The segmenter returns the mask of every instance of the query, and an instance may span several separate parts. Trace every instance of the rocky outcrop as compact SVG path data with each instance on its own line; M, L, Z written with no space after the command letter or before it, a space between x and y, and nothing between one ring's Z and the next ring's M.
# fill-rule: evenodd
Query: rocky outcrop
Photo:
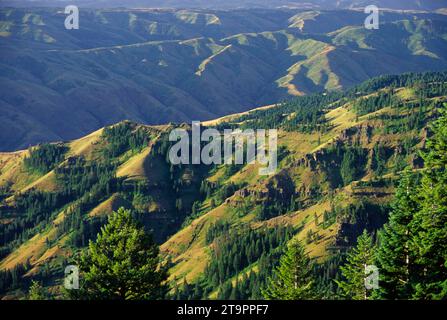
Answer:
M371 125L367 124L360 124L360 125L346 129L345 130L341 132L339 139L343 142L347 142L351 143L363 141L364 141L370 144L373 131L374 128Z
M287 172L281 171L276 175L272 177L264 183L260 185L253 187L246 187L239 190L235 192L234 196L226 200L226 203L239 202L243 198L252 198L253 202L256 203L270 202L274 201L281 202L289 202L291 197L295 194L295 185L290 177Z

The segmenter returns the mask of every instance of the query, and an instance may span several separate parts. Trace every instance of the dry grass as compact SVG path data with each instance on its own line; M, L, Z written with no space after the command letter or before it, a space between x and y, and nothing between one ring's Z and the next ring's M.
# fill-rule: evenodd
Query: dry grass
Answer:
M214 209L193 221L190 225L177 233L161 246L161 252L172 257L173 261L176 265L170 270L170 279L178 279L181 284L184 278L190 283L198 277L205 269L209 261L208 248L205 241L206 233L211 224L218 220L224 219L226 215L225 205Z
M3 260L0 265L0 270L8 270L13 269L16 265L20 264L24 264L28 261L33 265L35 265L41 256L45 253L46 249L46 239L54 239L56 232L56 228L52 227L50 230L36 235L27 241L23 244L17 249Z
M16 192L21 190L41 177L42 175L36 173L32 173L25 169L23 163L24 158L29 155L29 151L17 151L19 152L7 153L0 153L0 186L10 185L12 191Z
M277 106L275 103L274 105L270 105L258 107L245 112L244 112L233 114L216 119L202 122L201 124L204 126L214 126L224 122L228 122L238 118L241 116L249 114L255 111L269 109Z
M56 176L56 175L54 171L52 171L38 179L25 187L21 190L22 193L34 188L35 189L42 191L50 192L54 192L60 189L61 188L57 185Z
M417 99L416 95L415 94L414 89L410 88L399 88L396 93L396 94L400 99L404 100L409 101Z
M318 134L316 133L310 134L306 134L298 132L289 132L279 131L278 136L278 146L284 146L298 158L306 154L311 152L318 144Z
M12 191L18 192L16 191L24 192L34 188L44 191L56 191L58 188L56 181L54 171L44 175L26 170L23 164L24 158L29 155L29 151L27 150L8 153L0 153L0 187L10 183ZM68 145L70 149L67 156L77 156L82 155L88 158L92 156L95 145L99 141L102 129L87 136L77 140L72 141Z
M150 155L151 147L146 147L143 151L131 158L117 169L117 177L141 178L145 178L146 176L145 164L147 159Z
M304 243L305 243L307 233L311 230L320 235L320 239L313 243L306 245L309 255L319 260L324 260L327 256L327 248L334 243L335 237L337 233L338 227L336 224L324 230L320 225L316 225L314 219L316 213L320 223L323 221L323 212L330 210L330 204L328 201L324 201L308 208L294 213L277 217L267 221L254 223L252 227L258 227L265 226L270 227L283 226L287 226L287 225L301 228L300 232L295 237Z
M356 116L354 112L348 110L347 106L343 106L337 108L330 111L326 114L326 118L330 123L333 127L334 132L338 133L357 124L356 120Z
M96 217L104 215L107 215L117 210L122 207L128 208L132 206L123 198L118 194L113 194L111 197L93 209L89 214L90 217Z
M73 141L69 143L70 150L67 156L83 156L87 159L91 159L94 153L95 147L98 143L103 132L103 128L102 128L82 138Z

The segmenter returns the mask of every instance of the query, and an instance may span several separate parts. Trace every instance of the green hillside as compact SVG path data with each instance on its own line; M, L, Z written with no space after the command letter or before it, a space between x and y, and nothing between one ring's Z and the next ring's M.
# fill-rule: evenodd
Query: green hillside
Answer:
M447 73L442 73L410 74L375 78L346 91L297 97L272 107L229 117L215 124L216 128L278 128L279 168L273 176L257 176L258 165L235 166L171 165L167 157L170 144L168 140L169 131L176 127L190 128L187 124L178 125L148 126L126 121L110 126L75 141L39 145L20 152L0 153L0 295L7 297L23 297L32 278L41 281L53 296L59 297L64 267L76 260L77 255L98 232L111 212L121 207L128 208L153 233L170 268L170 293L173 298L227 298L236 296L241 299L261 297L260 289L265 283L287 242L291 239L300 239L320 269L319 288L328 297L336 294L332 279L338 279L340 261L364 229L374 233L387 221L396 185L404 169L410 166L416 173L424 164L418 152L424 148L429 135L428 124L438 117L441 105L447 101ZM228 43L242 42L241 46L270 39L287 39L287 34L281 32L228 39Z
M346 89L375 76L406 72L441 71L447 69L447 22L445 14L383 11L381 29L368 31L362 27L365 15L357 11L306 11L295 9L255 10L175 10L125 9L81 10L82 27L78 30L63 29L64 15L56 9L22 9L0 8L0 45L2 52L0 59L0 122L4 130L0 130L0 150L5 151L23 149L44 141L74 140L100 128L126 119L150 125L196 120L208 120L262 106L269 105L290 97L338 89Z

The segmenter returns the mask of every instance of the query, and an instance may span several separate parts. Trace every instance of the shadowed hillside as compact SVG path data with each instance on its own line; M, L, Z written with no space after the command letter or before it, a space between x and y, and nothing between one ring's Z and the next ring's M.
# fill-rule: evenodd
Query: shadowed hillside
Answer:
M289 97L348 88L375 76L413 71L443 70L447 67L446 46L447 23L444 15L429 13L405 13L383 12L381 30L368 31L362 27L365 14L357 11L308 11L284 9L266 10L167 10L135 9L81 10L81 30L67 30L63 29L64 15L56 9L21 9L1 8L0 13L0 93L0 122L4 130L0 131L0 151L15 150L42 142L75 139L102 127L127 119L146 124L158 124L196 120L207 120L277 102Z

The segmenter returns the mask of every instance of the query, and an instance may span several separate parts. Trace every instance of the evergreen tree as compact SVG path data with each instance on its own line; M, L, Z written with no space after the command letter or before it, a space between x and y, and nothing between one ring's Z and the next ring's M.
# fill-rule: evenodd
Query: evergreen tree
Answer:
M82 282L80 290L70 290L72 298L87 299L115 299L119 300L130 299L136 300L147 299L159 299L164 297L166 288L163 283L168 277L164 267L160 266L159 251L151 236L145 233L144 228L133 219L130 211L121 208L110 216L108 224L103 227L95 242L90 241L88 250L81 255L80 266Z
M44 288L42 286L38 281L35 281L33 280L29 289L29 293L28 294L29 300L45 300L47 299L47 295Z
M274 272L273 277L268 278L268 283L266 289L262 290L262 294L266 300L302 300L314 298L313 290L312 269L312 264L302 244L296 240L292 240L285 251L284 255L280 259L280 263Z
M423 154L425 165L422 176L422 183L420 191L422 208L417 214L415 219L422 229L415 238L414 243L418 247L420 256L417 262L424 266L424 274L417 286L417 292L414 298L435 299L447 298L447 104L440 110L441 115L437 121L435 121L432 127L433 135L429 140L427 144L427 150Z
M229 281L220 286L218 294L218 299L220 300L224 300L229 299L231 294L232 294L233 288L231 281Z
M345 153L341 164L340 173L343 180L343 184L346 185L350 184L351 182L355 180L356 170L356 163L354 153L350 150L352 149L347 149Z
M383 299L409 299L412 295L414 282L418 272L416 262L416 252L412 242L413 237L417 231L417 226L413 222L413 218L419 207L416 196L417 183L413 174L409 170L404 173L399 186L396 192L396 197L392 207L393 209L390 215L389 221L384 228L379 234L380 245L377 254L377 264L380 269L380 289L377 296Z
M231 294L230 295L229 299L232 300L238 300L240 299L239 295L238 286L238 277L236 277L236 282L234 286L232 286Z
M341 290L344 297L349 299L358 300L365 300L370 299L370 295L365 285L365 267L374 263L374 251L371 236L364 230L363 234L358 237L357 242L357 246L348 253L346 264L340 268L344 279L336 282Z

